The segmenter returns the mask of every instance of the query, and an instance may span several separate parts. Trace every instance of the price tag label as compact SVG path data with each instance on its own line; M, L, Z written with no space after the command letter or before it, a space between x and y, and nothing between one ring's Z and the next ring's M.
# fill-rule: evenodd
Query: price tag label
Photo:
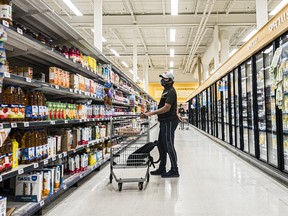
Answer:
M83 119L80 119L80 122L83 122Z
M67 156L67 152L65 152L63 154L65 158Z
M17 28L17 32L22 35L23 35L23 30L19 28Z
M65 183L63 186L64 191L65 190L67 189L67 185Z
M60 154L58 156L60 160L62 158L62 154Z
M78 93L80 92L76 89L74 89L74 93Z
M40 207L44 206L45 202L44 204L44 200L43 200L41 201L40 201L39 205L40 203Z
M9 28L9 22L5 21L7 20L2 20L2 24L7 27Z
M24 127L29 127L29 122L24 122Z
M26 82L31 83L32 79L28 77L26 77Z
M83 174L80 174L80 178L83 178Z
M53 156L52 159L52 161L56 161L56 156Z
M86 119L86 121L90 122L90 119Z
M55 121L50 121L51 126L52 125L55 125Z
M70 92L73 93L73 89L69 89Z
M17 128L17 124L18 123L15 122L11 123L11 128Z
M79 94L82 94L82 92L83 91L79 90Z
M59 85L55 85L55 89L59 89Z
M0 125L0 129L3 129L3 124L1 123Z
M85 96L89 96L89 93L87 92L85 92Z
M89 147L93 144L90 143L86 145L88 146L86 147Z
M7 78L11 78L11 74L8 72L4 72L4 77Z
M20 175L24 173L24 172L23 168L19 168L21 169L18 169L18 174Z
M2 176L1 174L0 176L0 182L2 182L3 181Z
M34 163L34 169L39 167L39 164L38 163Z
M44 161L44 165L47 165L49 161L47 160L49 159L45 159Z
M67 124L68 122L68 120L65 120L64 123Z
M76 153L76 149L73 149L73 153Z

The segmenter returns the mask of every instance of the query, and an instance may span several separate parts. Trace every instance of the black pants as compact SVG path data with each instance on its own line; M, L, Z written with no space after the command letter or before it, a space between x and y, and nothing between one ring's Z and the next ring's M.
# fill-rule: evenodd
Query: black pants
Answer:
M170 159L171 165L171 169L178 169L177 162L177 155L174 146L174 137L175 131L178 125L178 120L173 120L171 121L161 121L160 124L160 130L158 140L158 148L160 156L160 162L159 169L162 170L166 170L166 167L167 155L168 153Z

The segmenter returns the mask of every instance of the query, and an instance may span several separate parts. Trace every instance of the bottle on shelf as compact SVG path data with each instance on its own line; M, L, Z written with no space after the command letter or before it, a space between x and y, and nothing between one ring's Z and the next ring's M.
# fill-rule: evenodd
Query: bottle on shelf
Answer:
M26 97L27 98L26 102L26 106L25 115L27 121L34 121L38 119L38 111L39 113L38 106L38 100L37 102L38 95L30 89L29 90Z
M10 26L13 26L12 17L12 0L0 0L0 20L4 20L8 22Z
M5 90L4 93L5 101L8 106L8 119L10 122L15 121L19 120L18 119L19 106L17 105L19 104L18 99L17 89L12 85L8 85Z

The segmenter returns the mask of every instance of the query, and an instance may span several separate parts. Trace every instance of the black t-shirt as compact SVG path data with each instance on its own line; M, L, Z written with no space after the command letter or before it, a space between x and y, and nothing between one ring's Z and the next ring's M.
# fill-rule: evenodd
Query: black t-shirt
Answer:
M165 113L161 114L158 115L158 119L159 121L172 120L177 120L177 95L175 90L173 86L172 86L169 88L164 90L161 97L158 107L158 109L164 107L165 103L167 103L171 105L171 107L169 111Z

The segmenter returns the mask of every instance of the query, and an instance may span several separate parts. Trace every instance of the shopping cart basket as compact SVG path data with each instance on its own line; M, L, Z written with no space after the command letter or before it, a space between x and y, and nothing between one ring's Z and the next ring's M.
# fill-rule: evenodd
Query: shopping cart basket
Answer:
M138 183L139 190L143 190L144 182L149 182L150 176L149 172L150 162L150 153L137 153L137 151L149 141L150 128L149 121L141 122L139 116L127 116L127 119L125 121L121 120L121 121L114 120L112 124L111 130L112 136L117 135L130 137L135 136L134 142L127 146L124 150L119 153L114 153L112 148L110 151L110 175L109 179L111 184L114 178L118 184L118 188L121 192L123 183L129 183L134 182ZM142 169L146 172L140 177L130 177L124 178L118 177L115 170L120 169L126 170L131 169ZM136 117L139 125L135 125L135 119ZM117 125L117 127L113 126Z

